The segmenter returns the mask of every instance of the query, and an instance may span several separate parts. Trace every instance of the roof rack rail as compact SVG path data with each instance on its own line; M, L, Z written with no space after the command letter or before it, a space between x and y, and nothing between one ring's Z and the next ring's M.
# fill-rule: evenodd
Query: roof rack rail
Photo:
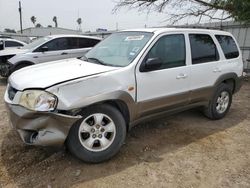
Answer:
M179 26L166 26L166 28L184 28L199 29L204 29L219 30L223 30L219 27L214 27L208 26L204 26L190 25L181 25Z

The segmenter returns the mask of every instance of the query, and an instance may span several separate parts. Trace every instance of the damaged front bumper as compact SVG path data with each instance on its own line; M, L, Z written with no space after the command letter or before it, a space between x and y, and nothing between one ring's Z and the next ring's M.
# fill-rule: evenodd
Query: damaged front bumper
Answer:
M9 76L11 72L11 68L14 66L8 62L1 62L0 65L0 75L3 77L8 77Z
M7 107L9 111L10 120L12 125L18 132L22 140L27 144L31 145L50 146L58 146L63 145L67 137L69 131L71 127L77 120L81 119L81 116L72 116L51 112L38 112L32 111L18 105L10 104L7 103Z

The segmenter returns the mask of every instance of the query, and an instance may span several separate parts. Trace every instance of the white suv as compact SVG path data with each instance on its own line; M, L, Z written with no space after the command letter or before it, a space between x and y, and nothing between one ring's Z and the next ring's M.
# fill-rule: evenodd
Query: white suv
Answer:
M3 77L8 77L11 73L24 67L45 62L63 59L81 57L87 52L94 46L102 40L96 37L85 36L77 35L51 35L38 39L31 43L19 49L14 49L4 50L4 52L0 52L0 75Z
M203 107L205 115L211 119L221 119L228 113L232 100L232 95L240 89L243 70L243 64L241 54L238 46L231 34L223 31L194 29L177 29L173 28L157 29L132 30L124 31L113 34L100 43L91 50L81 59L69 59L25 68L16 72L10 76L5 98L10 114L10 120L19 133L24 142L31 145L61 145L65 143L71 152L83 161L92 162L99 162L109 159L117 153L124 142L126 134L130 127L144 120L168 113L176 112L196 107Z

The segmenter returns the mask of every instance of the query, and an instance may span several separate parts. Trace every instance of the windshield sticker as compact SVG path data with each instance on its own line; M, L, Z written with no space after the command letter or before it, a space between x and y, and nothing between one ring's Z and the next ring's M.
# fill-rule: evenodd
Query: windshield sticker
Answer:
M140 48L138 47L134 47L132 50L132 52L138 52Z
M144 37L144 35L141 35L137 36L129 36L125 38L125 41L139 41L143 39Z

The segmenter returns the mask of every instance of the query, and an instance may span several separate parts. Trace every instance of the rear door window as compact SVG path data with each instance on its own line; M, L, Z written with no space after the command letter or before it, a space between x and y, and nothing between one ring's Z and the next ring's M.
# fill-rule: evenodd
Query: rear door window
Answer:
M82 48L87 48L94 47L98 42L99 44L100 40L93 39L83 38L79 38L79 47Z
M19 47L23 46L23 44L13 41L5 41L5 47Z
M68 49L78 49L79 47L79 38L73 37L69 38L67 38L68 42Z
M55 51L64 50L68 49L68 43L67 38L59 38L55 39L43 45L43 46L47 46L48 47L48 51Z
M215 44L213 40L210 35L204 34L189 34L190 43L191 47L192 60L192 64L197 64L210 62L219 60L219 57L217 49Z
M224 53L226 59L231 59L239 57L239 53L238 48L235 41L234 40L231 36L221 35L216 35L216 37L221 46L222 49Z

